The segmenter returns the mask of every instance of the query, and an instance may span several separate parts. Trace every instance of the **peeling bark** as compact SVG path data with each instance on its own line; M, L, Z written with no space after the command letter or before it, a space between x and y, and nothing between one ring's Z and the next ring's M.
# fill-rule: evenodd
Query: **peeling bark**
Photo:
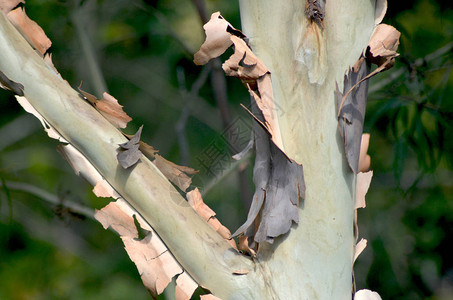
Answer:
M370 66L369 62L363 61L358 70L350 69L348 73L344 78L344 87L342 93L337 90L336 95L337 108L339 112L338 124L340 133L344 140L346 157L349 165L351 169L354 173L358 173L359 165L359 158L362 134L365 116L368 88L368 81L364 81L358 85L353 92L347 94L349 90L353 87L369 74ZM344 101L342 102L343 96L347 96ZM343 107L339 106L343 102Z
M255 192L246 222L232 235L235 236L241 234L249 237L248 246L255 249L258 247L255 243L260 243L264 242L273 243L275 237L279 236L288 232L293 222L297 224L299 220L298 211L299 202L305 197L305 186L303 176L303 167L295 162L290 160L271 140L268 133L256 122L253 127L255 134L256 155L253 175L255 187ZM264 122L264 118L253 99L252 101L252 113L262 122Z

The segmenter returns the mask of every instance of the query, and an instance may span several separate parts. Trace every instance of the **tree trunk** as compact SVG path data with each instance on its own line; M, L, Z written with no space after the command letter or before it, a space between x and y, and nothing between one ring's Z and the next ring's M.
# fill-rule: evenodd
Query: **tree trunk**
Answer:
M375 1L327 1L322 28L312 26L305 13L305 1L240 0L242 28L254 52L271 71L272 84L284 150L287 155L303 165L306 190L305 199L299 209L299 224L291 229L290 233L279 239L272 245L261 245L259 258L277 299L350 299L352 290L352 269L355 241L353 234L353 217L355 197L355 177L346 160L344 145L339 133L336 106L334 94L337 88L342 91L344 78L348 70L358 59L367 46L375 26ZM318 34L319 41L313 38L312 34ZM319 31L313 33L312 28Z
M242 27L254 52L270 70L281 143L280 148L288 157L303 166L306 194L299 206L299 224L293 224L289 232L274 239L272 243L261 243L256 257L248 257L236 251L202 219L196 213L156 166L144 156L133 168L124 169L119 166L117 158L118 145L128 141L121 132L105 119L61 78L42 59L26 42L0 12L0 69L4 85L14 86L10 81L21 84L24 96L51 127L87 159L99 173L149 224L158 234L176 259L198 284L208 289L221 299L352 299L352 271L355 243L353 229L356 176L350 168L346 159L344 143L338 131L336 92L343 91L345 76L366 48L376 24L375 16L380 14L375 1L351 0L325 2L314 0L302 1L240 0Z

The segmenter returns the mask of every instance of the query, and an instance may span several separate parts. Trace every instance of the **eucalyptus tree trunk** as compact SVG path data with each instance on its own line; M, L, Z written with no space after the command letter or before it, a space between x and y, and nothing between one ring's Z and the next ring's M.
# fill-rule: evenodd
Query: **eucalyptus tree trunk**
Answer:
M351 299L353 290L352 267L355 253L354 218L356 182L356 172L346 158L344 142L338 130L338 92L344 93L344 82L349 70L363 54L381 15L380 5L373 0L309 1L240 0L242 28L253 51L270 71L276 120L272 138L280 137L270 154L280 151L292 165L302 165L305 196L296 207L298 222L292 222L289 231L273 236L264 235L267 240L259 243L258 252L248 256L236 250L205 221L212 221L213 215L203 220L170 182L164 170L155 161L155 157L138 156L139 162L125 167L118 160L118 145L127 143L128 139L90 104L84 101L26 41L0 12L0 84L21 96L18 101L28 101L47 129L53 129L60 141L71 146L98 177L92 180L93 185L105 184L114 191L110 195L127 202L157 234L171 253L173 258L197 284L211 291L215 296L226 299ZM291 182L293 172L278 180ZM194 194L186 193L189 203ZM79 169L78 174L89 176Z
M346 160L344 143L339 135L335 94L337 88L342 91L345 75L365 50L375 27L375 1L326 1L322 26L313 25L307 16L306 1L240 0L242 28L254 52L271 71L273 92L278 114L284 152L303 166L306 190L305 199L299 208L299 224L291 229L290 233L278 239L273 245L261 246L259 257L278 299L350 299L352 288L352 269L355 241L353 234L353 219L355 196L355 177Z

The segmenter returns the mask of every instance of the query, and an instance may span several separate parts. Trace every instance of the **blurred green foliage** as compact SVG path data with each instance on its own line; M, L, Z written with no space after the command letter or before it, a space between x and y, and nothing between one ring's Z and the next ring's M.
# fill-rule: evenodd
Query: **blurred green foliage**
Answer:
M453 126L453 77L451 73L453 58L453 10L444 1L418 1L414 4L402 3L398 4L391 1L388 5L405 6L403 11L390 11L390 16L383 21L396 27L402 34L399 50L400 55L393 69L377 76L371 82L365 129L371 136L369 152L371 156L374 175L367 198L367 208L359 210L359 228L361 236L368 239L370 245L359 258L355 268L358 287L366 287L378 291L383 299L453 299L453 262L450 258L453 248L449 240L453 233L453 163Z
M359 211L360 236L368 239L368 247L356 262L355 273L358 288L367 288L378 291L383 299L453 299L453 246L448 242L453 233L453 79L451 72L453 57L453 11L450 2L421 0L413 2L390 1L388 15L384 21L395 26L402 34L399 57L394 68L377 76L371 81L365 128L371 135L370 152L374 176L367 198L367 208ZM203 70L192 63L192 56L204 39L200 18L192 1L160 0L131 1L107 0L64 1L28 0L26 7L28 15L40 24L53 42L51 50L55 66L74 88L82 81L84 90L101 96L102 86L96 84L82 45L84 41L90 44L109 92L116 97L134 119L126 130L133 134L141 124L145 124L142 138L157 148L167 158L177 163L185 163L203 171L200 154L214 141L222 137L223 127L211 85L211 76L195 95L190 92ZM37 120L24 112L10 93L0 90L0 176L2 180L0 195L0 299L106 299L149 298L134 265L128 258L119 239L113 232L104 230L99 224L67 207L64 202L73 201L88 207L102 208L109 200L94 197L88 184L78 177L55 151L56 142L46 136ZM234 231L245 217L246 210L240 200L236 169L244 166L236 163L221 176L214 178L203 172L194 179L194 185L201 188L212 187L205 195L205 201L216 211L221 222ZM238 81L227 78L229 109L233 119L248 118L238 103L249 103L247 92ZM235 27L241 28L237 1L206 0L208 14L219 10ZM61 204L49 203L35 193L21 191L21 185L26 183L41 188L56 197ZM189 112L181 133L175 125ZM188 148L181 147L181 134L187 139ZM16 182L15 188L7 187L10 181ZM84 30L81 34L76 28L81 25Z

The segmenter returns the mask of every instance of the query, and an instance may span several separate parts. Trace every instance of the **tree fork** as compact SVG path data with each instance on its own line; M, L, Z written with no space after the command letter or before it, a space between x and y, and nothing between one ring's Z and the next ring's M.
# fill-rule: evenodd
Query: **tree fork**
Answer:
M121 132L105 119L60 77L29 45L4 16L0 13L0 72L2 82L8 80L16 93L21 93L55 130L80 152L129 204L136 209L158 234L184 269L203 287L222 299L350 299L352 290L352 268L355 251L355 239L353 231L356 183L357 179L346 158L344 143L338 131L337 104L336 92L343 91L345 76L364 52L372 34L382 15L384 1L368 1L358 0L336 1L313 0L301 1L240 0L242 27L253 50L271 72L273 96L277 114L282 151L290 158L303 166L306 190L304 201L299 205L299 224L293 225L288 233L275 237L272 244L262 242L256 257L250 258L237 252L195 212L153 163L143 156L139 163L129 169L119 167L117 156L118 145L128 141Z

